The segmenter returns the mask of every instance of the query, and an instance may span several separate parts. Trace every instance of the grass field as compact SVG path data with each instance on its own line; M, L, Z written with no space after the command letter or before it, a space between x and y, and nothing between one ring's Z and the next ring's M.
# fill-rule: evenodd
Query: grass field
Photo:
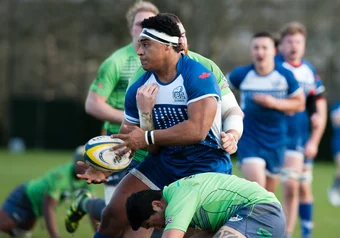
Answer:
M18 185L33 178L43 175L45 171L67 162L71 160L72 156L72 152L30 151L24 154L9 154L4 150L0 150L0 203L1 205L9 193ZM327 202L326 191L332 179L334 172L334 165L331 163L316 163L314 171L314 175L313 186L315 198L315 221L314 238L333 238L340 237L340 208L334 208ZM60 206L57 211L58 225L60 231L61 237L76 237L83 238L92 237L93 232L89 224L88 219L83 219L77 232L72 235L67 233L64 227L64 214L70 203L66 202ZM43 219L39 219L39 221L33 232L33 237L38 238L45 238L49 237ZM103 185L94 185L97 192L97 196L103 196ZM299 237L299 227L297 225L294 237ZM277 188L277 195L281 200L281 188ZM239 175L239 172L235 166L234 173Z

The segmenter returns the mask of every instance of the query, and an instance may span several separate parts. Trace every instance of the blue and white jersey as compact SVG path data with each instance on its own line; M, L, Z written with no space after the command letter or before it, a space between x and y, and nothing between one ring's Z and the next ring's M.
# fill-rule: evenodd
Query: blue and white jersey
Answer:
M276 62L279 63L284 67L292 72L299 83L300 86L303 90L306 97L312 95L319 95L323 93L325 89L320 78L316 73L315 69L310 63L305 60L302 60L301 64L296 66L292 65L285 61L281 54L276 57ZM304 111L296 113L292 116L288 116L288 137L295 138L300 137L304 145L309 137L310 131L310 119L307 110Z
M330 113L330 117L332 124L332 149L333 155L337 155L335 154L340 153L340 101L339 101L335 103L334 104L331 109Z
M136 97L137 89L143 85L155 83L159 85L159 91L155 101L155 105L153 111L153 117L155 129L166 129L184 121L188 119L188 106L189 104L208 97L215 97L218 103L218 107L213 124L207 136L203 142L199 143L201 148L202 145L216 149L220 149L221 115L221 109L220 90L213 74L206 67L184 55L182 55L177 64L177 68L178 72L174 80L167 84L161 83L153 72L148 71L141 76L127 91L125 103L125 118L129 123L139 124L139 118ZM162 147L161 153L165 153L169 155L185 150L194 150L197 144L185 146L166 146Z
M265 76L258 75L253 64L235 68L230 74L228 78L231 87L240 90L240 95L241 101L240 105L245 115L244 120L244 132L241 140L246 143L250 143L257 146L268 148L274 148L285 145L286 141L287 126L285 114L280 111L267 108L258 104L253 100L253 96L258 93L267 94L279 99L284 99L295 95L301 90L297 81L292 73L288 70L279 65L276 65L273 71L269 74Z

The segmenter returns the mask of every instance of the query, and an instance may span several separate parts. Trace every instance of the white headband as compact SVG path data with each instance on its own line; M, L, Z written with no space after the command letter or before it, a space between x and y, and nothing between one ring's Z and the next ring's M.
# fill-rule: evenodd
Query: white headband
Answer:
M156 41L162 44L171 44L178 45L179 39L179 37L175 36L171 36L165 33L157 31L158 30L147 28L143 28L142 32L140 33L139 37L141 37L143 36Z

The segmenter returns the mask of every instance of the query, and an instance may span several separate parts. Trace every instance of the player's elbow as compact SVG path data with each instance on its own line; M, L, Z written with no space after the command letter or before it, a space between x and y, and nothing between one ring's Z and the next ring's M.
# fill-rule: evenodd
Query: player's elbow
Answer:
M97 110L99 106L98 104L99 104L98 100L96 100L92 98L87 98L85 104L85 109L86 113L92 116L96 117L97 114L98 116Z
M198 143L203 142L206 138L208 134L209 130L204 129L203 125L202 127L196 128L192 134L191 133L192 137L191 137L193 141L191 142L195 143Z

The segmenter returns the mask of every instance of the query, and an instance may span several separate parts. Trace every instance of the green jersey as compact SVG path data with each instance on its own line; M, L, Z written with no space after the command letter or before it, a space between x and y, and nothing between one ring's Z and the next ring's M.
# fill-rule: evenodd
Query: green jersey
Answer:
M72 162L54 169L48 172L42 177L29 181L25 186L27 195L31 203L34 212L37 217L42 216L43 212L43 203L44 195L49 195L60 203L71 196L74 196L74 193L79 189L87 189L91 191L93 190L92 186L88 185L86 181L82 179L77 179L74 174L74 166Z
M202 64L209 69L213 73L216 78L221 91L222 96L226 95L231 92L230 88L224 75L218 66L211 60L191 51L188 51L188 57ZM145 70L140 66L132 77L129 83L129 87L139 79L145 72ZM147 154L148 153L144 150L139 150L134 154L133 159L140 162L144 160L144 158Z
M185 232L189 226L198 229L210 232L215 232L227 222L239 209L261 203L276 203L280 204L278 200L273 193L267 191L255 182L251 182L233 175L217 173L203 173L181 179L163 188L163 196L168 204L165 213L165 230L174 229L181 230Z
M109 58L108 58L102 63L98 71L96 78L90 87L90 91L92 91L98 94L107 98L107 103L112 107L120 110L124 110L125 95L129 81L131 77L141 64L139 58L134 49L132 43L114 52ZM115 124L107 121L104 125L104 129L108 132L115 134L119 132L121 124Z

